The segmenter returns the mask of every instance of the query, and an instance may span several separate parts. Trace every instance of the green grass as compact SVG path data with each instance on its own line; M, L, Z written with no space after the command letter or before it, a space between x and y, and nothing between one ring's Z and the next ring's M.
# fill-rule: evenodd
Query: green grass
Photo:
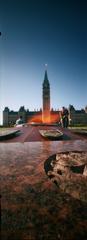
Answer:
M7 127L0 127L0 132L4 131L9 130L12 128L10 127L11 128Z
M87 130L87 126L71 126L73 127L69 127L69 129L73 130L77 129L75 130Z

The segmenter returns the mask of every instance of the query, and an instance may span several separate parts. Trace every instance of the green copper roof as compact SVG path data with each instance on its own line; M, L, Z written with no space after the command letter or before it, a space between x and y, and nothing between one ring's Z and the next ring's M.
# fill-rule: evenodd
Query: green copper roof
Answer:
M47 71L48 70L45 70L44 81L43 83L49 84L48 76Z

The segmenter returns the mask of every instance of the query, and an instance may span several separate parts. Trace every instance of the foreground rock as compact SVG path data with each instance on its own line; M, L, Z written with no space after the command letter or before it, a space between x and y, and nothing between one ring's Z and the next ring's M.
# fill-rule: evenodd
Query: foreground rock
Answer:
M48 161L50 160L48 169L47 170L47 174L54 183L59 187L66 193L70 194L71 196L75 198L83 201L87 201L87 152L69 152L65 153L59 153L55 155L48 159ZM46 163L45 168L47 165Z

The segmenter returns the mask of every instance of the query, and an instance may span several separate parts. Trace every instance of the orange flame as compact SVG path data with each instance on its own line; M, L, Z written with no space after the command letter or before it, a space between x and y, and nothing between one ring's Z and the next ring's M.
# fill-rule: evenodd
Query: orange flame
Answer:
M52 113L51 111L50 116L49 115L47 116L48 115L44 116L44 118L43 120L42 113L38 114L36 114L32 117L30 118L32 119L28 119L28 123L44 123L42 122L47 123L55 123L60 121L60 117L59 113L53 113L55 112Z
M28 118L28 123L33 123L31 122L37 123L41 123L42 121L42 114L40 113L41 114L36 114L32 117L29 119Z

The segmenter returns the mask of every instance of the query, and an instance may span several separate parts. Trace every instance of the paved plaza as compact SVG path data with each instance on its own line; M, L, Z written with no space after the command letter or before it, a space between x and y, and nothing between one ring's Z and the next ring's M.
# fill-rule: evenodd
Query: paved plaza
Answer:
M72 151L87 152L87 138L81 137L78 135L70 132L70 130L64 129L65 139L58 141L54 141L44 140L40 135L38 130L39 128L43 129L46 127L32 126L27 127L22 129L20 134L14 138L6 140L0 142L0 159L1 181L1 193L2 227L1 232L3 240L47 240L51 239L54 240L60 239L61 240L72 240L87 239L87 203L76 198L64 192L53 183L47 175L45 170L44 165L47 159L54 154L63 152Z
M39 125L33 126L32 124L30 125L26 125L23 127L12 128L7 131L6 129L5 133L6 131L6 138L5 135L2 139L2 134L0 134L0 142L2 142L2 141L7 143L8 141L8 143L15 142L25 142L42 141L49 141L49 139L42 137L39 131L42 130L57 130L57 129L62 132L63 132L63 136L62 140L70 140L83 139L87 139L87 134L81 135L73 133L73 131L68 130L70 129L60 127L58 126L52 125L48 126L50 125L45 126L47 125L42 126L44 125ZM16 132L17 130L18 134L16 134L11 137L10 136L12 133ZM7 138L7 134L9 130L9 138L8 136Z

